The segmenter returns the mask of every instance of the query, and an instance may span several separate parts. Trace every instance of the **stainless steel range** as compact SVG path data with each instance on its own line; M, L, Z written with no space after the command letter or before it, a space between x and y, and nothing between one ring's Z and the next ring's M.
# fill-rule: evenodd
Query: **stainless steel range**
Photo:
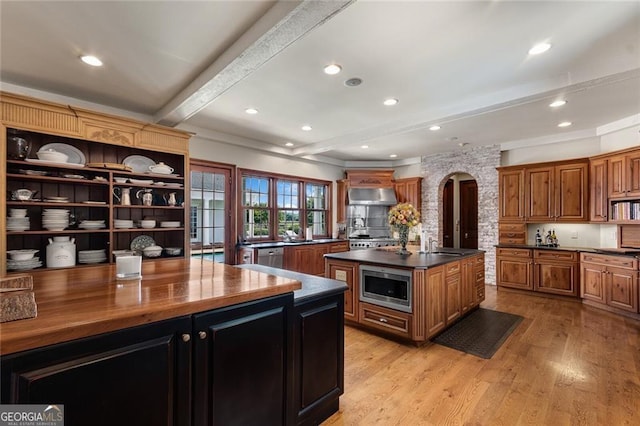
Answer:
M346 217L347 233L350 243L350 249L354 250L397 245L397 241L390 237L391 231L388 221L388 213L390 206L397 202L393 189L389 188L376 189L372 188L351 188L348 193L349 201Z
M397 240L389 237L383 238L350 238L350 250L355 250L371 248L384 247L398 245Z

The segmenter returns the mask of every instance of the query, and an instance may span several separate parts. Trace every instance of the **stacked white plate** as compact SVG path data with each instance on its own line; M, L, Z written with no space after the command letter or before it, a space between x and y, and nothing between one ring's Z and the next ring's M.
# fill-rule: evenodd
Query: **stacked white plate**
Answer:
M42 264L38 256L34 256L39 250L23 249L21 250L11 250L7 252L8 257L7 262L7 270L28 270L40 267ZM17 260L12 257L19 257L24 260Z
M99 263L106 261L107 258L105 249L101 249L97 250L83 250L78 252L78 263L88 264Z
M78 226L83 229L90 230L101 229L106 227L105 222L104 220L82 220Z
M44 209L42 217L42 224L44 228L50 231L61 231L65 229L69 226L69 210L65 209Z
M120 229L133 228L134 228L134 221L132 220L114 219L114 228Z
M30 222L28 217L16 217L8 216L7 219L7 228L6 226L7 231L24 231L30 229Z
M180 227L180 222L178 221L164 221L160 222L160 227L163 228L176 228Z
M37 255L32 258L32 259L20 261L16 260L12 260L8 259L7 262L7 270L28 270L37 268L42 266L42 262Z

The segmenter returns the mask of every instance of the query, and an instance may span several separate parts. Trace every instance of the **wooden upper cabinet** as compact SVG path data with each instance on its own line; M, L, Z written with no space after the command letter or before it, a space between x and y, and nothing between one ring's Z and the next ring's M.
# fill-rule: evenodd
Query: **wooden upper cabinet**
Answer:
M396 179L394 182L394 188L398 202L405 202L411 204L419 210L421 207L421 188L422 178L417 177L410 178Z
M499 220L502 222L523 222L525 219L524 204L524 168L517 170L499 170Z
M608 157L608 188L609 198L633 197L640 196L640 150Z
M353 169L351 170L346 170L346 176L350 188L362 187L377 188L393 188L393 177L394 169Z
M526 217L528 221L547 221L554 220L556 216L554 202L554 167L542 167L540 168L527 168L525 173L527 209Z
M348 186L348 182L345 178L337 181L337 190L336 215L336 219L337 223L344 223L346 220L346 208L348 203L347 196Z
M587 185L588 162L579 162L532 168L527 168L525 174L526 188L525 192L527 211L526 220L530 222L559 221L575 222L588 220L587 207L588 196Z
M555 171L555 206L556 220L573 221L584 221L588 220L588 178L588 162L578 163L556 166Z
M589 180L590 207L589 209L591 222L606 222L608 219L608 196L607 175L608 163L606 159L598 159L590 161Z

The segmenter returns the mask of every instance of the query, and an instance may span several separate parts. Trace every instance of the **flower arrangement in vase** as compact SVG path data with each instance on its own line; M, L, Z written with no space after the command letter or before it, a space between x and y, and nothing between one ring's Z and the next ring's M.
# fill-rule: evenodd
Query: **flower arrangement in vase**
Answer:
M401 248L397 253L403 255L410 254L406 248L408 241L409 229L419 224L420 214L416 208L411 203L400 203L390 209L388 216L388 220L391 227L397 231L399 235L399 241Z

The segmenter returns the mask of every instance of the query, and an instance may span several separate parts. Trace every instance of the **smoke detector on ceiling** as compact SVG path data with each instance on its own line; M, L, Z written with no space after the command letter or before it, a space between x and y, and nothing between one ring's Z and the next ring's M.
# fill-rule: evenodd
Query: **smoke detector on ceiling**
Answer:
M354 87L358 86L363 83L362 79L358 78L350 78L344 82L345 86L350 87Z

